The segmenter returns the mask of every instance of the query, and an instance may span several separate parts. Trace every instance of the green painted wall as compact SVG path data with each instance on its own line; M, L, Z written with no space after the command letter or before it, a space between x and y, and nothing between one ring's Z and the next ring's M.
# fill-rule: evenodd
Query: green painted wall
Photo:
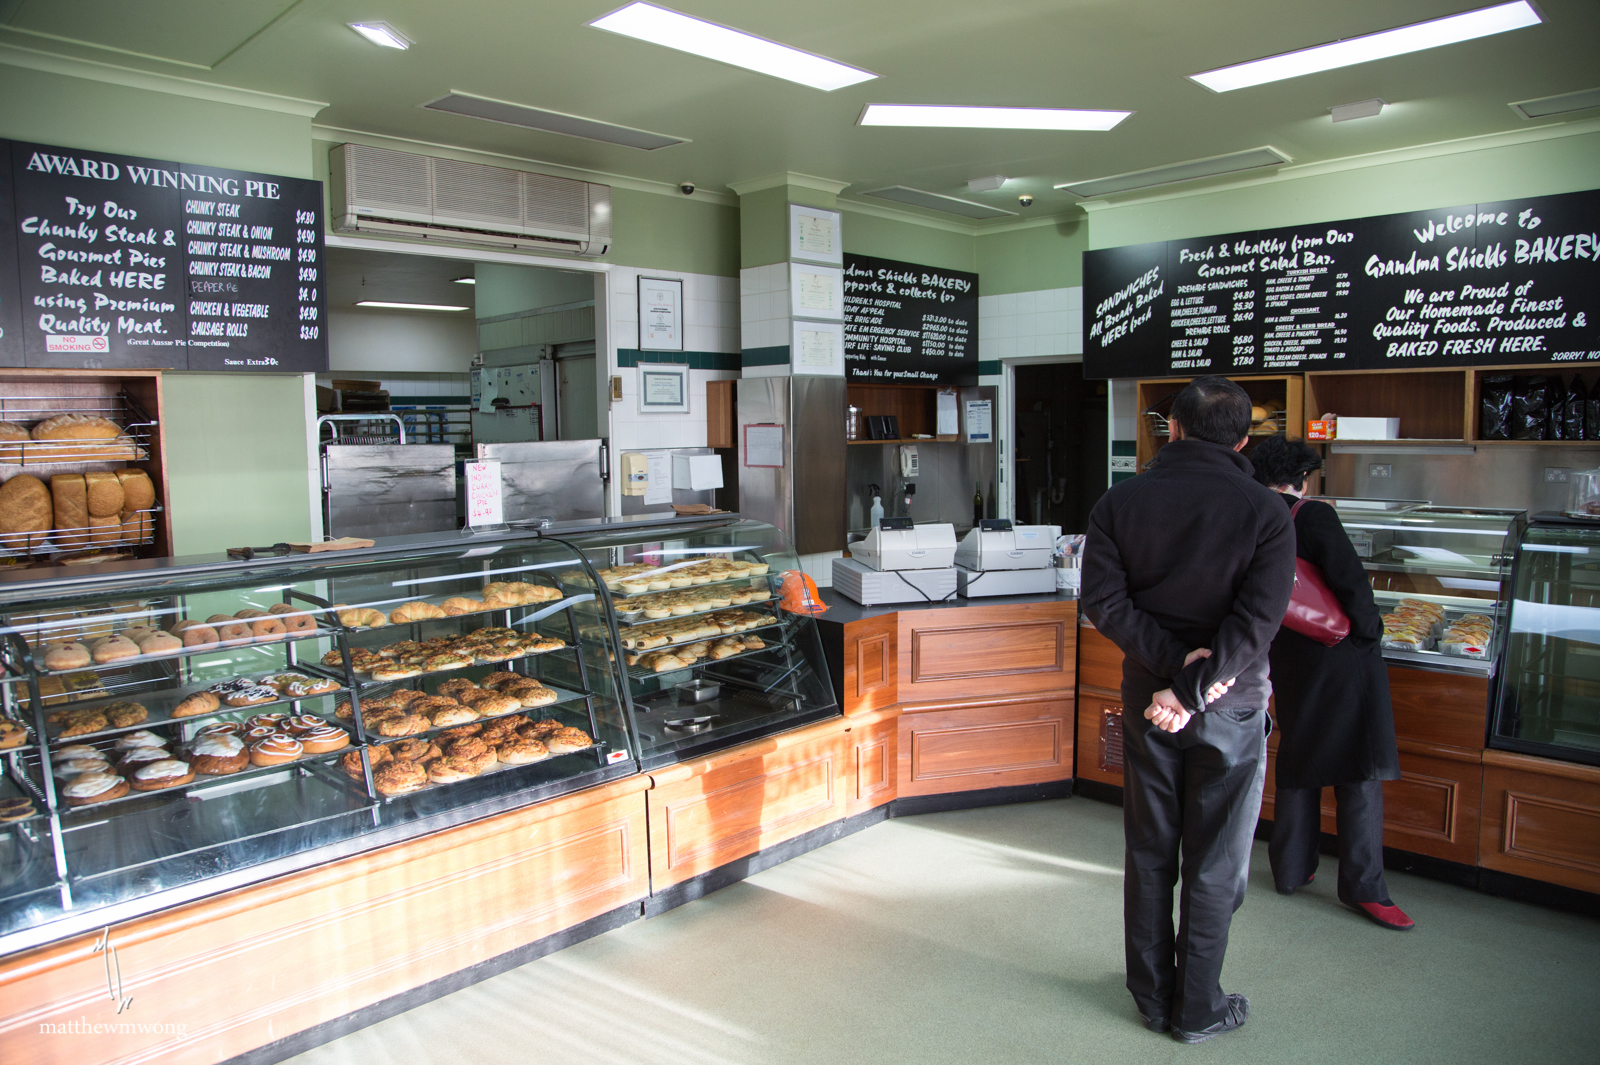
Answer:
M1090 215L1090 248L1105 248L1162 240L1458 205L1468 203L1579 191L1600 186L1600 132L1510 145L1470 149L1446 155L1400 160L1379 165L1300 175L1293 173L1247 186L1096 209Z
M304 385L299 375L168 374L165 385L168 484L165 503L177 554L217 552L231 546L307 538L310 532L311 458L308 454ZM0 137L299 177L311 177L310 120L301 117L0 65Z
M476 317L480 319L497 317L501 315L595 299L594 274L564 271L541 267L528 267L497 263L478 263L473 265L476 284L471 287Z
M602 260L633 267L737 277L740 265L740 213L738 207L683 196L675 197L612 187L614 245L610 254Z
M304 178L313 176L307 149L312 125L307 118L0 65L0 137Z
M837 208L837 196L823 191L797 186L778 186L745 194L739 198L740 267L749 268L787 261L789 257L788 240L788 204L793 203L829 210Z
M169 482L166 503L173 522L175 555L216 552L232 546L259 545L306 538L310 532L309 467L304 382L300 375L222 375L183 372L166 375L164 383Z
M1081 218L1053 224L1005 231L976 237L980 291L984 296L1034 290L1074 287L1082 284L1082 252L1088 247L1089 221Z
M969 235L926 226L905 220L888 218L847 210L842 215L843 244L846 252L974 273L979 270L975 238ZM980 293L988 294L987 285L980 283Z

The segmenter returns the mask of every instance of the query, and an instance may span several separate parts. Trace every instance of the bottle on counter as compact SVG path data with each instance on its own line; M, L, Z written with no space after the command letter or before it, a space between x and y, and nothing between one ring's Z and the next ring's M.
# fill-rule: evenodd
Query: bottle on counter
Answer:
M884 516L884 509L882 505L878 486L875 484L870 486L873 493L872 498L872 503L869 514L869 528L877 528Z
M862 413L860 408L853 405L847 406L846 435L847 441L855 441L861 439L861 421Z
M981 481L975 487L973 526L976 527L980 524L984 516L984 502L981 490Z

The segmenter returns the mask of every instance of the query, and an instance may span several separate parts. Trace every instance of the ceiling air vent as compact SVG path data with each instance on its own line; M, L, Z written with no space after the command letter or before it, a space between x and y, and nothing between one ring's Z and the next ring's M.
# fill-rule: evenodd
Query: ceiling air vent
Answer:
M1146 170L1085 181L1057 184L1055 188L1083 198L1090 198L1263 168L1283 165L1291 161L1290 157L1270 146L1258 148Z
M891 186L874 190L864 191L862 195L903 203L931 210L978 219L985 219L1015 216L1017 212L997 208L981 203L903 186Z
M453 91L419 106L426 109L467 116L519 127L646 150L653 150L687 142L685 139L553 111Z
M605 255L611 241L610 186L504 168L345 143L330 152L331 204L336 231L379 233L425 239L533 250L556 250L588 256Z

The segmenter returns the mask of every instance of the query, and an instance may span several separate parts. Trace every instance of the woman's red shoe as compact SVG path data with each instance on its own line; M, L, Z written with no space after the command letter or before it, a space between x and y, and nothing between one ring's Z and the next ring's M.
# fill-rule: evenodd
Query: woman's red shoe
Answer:
M1376 923L1391 930L1408 931L1415 927L1415 922L1396 906L1389 904L1370 902L1360 902L1353 905Z

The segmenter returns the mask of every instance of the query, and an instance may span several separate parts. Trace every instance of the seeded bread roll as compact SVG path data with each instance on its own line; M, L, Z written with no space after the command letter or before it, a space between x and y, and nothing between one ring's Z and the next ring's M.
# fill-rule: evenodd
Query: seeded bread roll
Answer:
M77 548L85 546L89 539L86 531L89 524L89 516L87 508L87 490L84 476L80 474L64 474L51 476L51 490L54 507L54 525L57 532L56 542L64 548Z
M143 470L127 468L114 471L124 495L124 503L121 509L125 511L137 511L150 509L155 504L155 494L153 485L147 473Z
M25 547L30 550L43 544L45 537L19 534L45 533L53 527L53 505L51 492L38 478L25 474L17 474L0 486L0 542L9 548Z
M92 517L117 517L124 508L125 494L120 481L114 472L90 472L85 475L88 514Z

